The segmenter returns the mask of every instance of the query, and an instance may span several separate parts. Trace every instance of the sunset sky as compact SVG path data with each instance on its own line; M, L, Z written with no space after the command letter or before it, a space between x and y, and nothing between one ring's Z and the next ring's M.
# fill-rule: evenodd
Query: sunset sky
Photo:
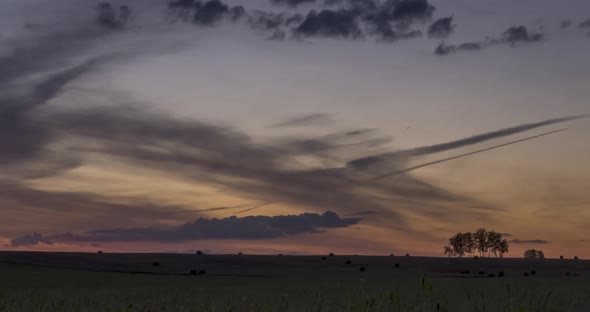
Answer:
M309 254L404 254L442 256L442 247L453 234L483 227L501 232L511 243L510 257L520 257L526 248L542 249L547 257L590 257L590 118L590 61L590 3L586 0L396 0L263 0L191 1L139 0L101 2L70 0L5 0L0 3L0 249L131 252L193 252L197 249L212 253ZM419 166L515 141L519 142L431 165Z

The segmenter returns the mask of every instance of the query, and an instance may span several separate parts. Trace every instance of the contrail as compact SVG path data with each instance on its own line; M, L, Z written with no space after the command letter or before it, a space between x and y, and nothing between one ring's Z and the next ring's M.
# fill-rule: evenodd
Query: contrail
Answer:
M373 179L376 180L382 179L387 177L399 175L405 173L429 166L465 157L484 152L514 144L534 139L567 130L567 128L563 128L565 129L561 129L541 134L510 142L479 150L467 153L462 154L455 156L434 161L425 163L407 168L403 170L374 177Z
M420 147L372 156L354 160L348 163L354 167L361 167L369 165L376 162L390 159L405 158L426 155L455 149L484 142L490 140L512 135L545 126L590 117L590 115L578 115L551 119L539 122L515 126L481 134L453 141L427 146Z
M376 214L379 212L375 211L362 211L360 212L344 214L343 216L349 217L354 216L369 215Z
M264 206L272 204L272 202L266 202L268 203L263 203L247 209L239 211L233 214L235 215L250 211L257 209Z
M184 210L176 211L173 213L179 213L179 214L207 212L225 210L237 209L252 206L252 204L244 204L240 205L232 206L228 206L214 207L201 209L191 210Z

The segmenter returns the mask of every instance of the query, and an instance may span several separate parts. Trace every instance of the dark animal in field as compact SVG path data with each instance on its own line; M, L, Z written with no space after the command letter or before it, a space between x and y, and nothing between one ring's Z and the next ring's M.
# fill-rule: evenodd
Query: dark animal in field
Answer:
M485 275L486 273L483 271L481 271L477 274L481 275Z
M459 272L462 274L470 274L470 270L465 270L463 271Z
M388 256L393 257L394 257L394 254L391 254Z
M198 273L198 271L193 269L194 270L190 270L189 275L191 275L196 276Z
M103 252L104 251L101 250L97 251L97 254L103 254Z
M328 255L332 257L336 255L333 253L329 253L330 254Z
M524 272L523 274L524 276L528 276L531 274L528 272Z
M327 257L324 256L320 259L324 260L327 260Z
M344 262L346 263L345 264L349 265L349 264L353 263L349 260L348 260Z
M487 277L495 277L497 276L493 273L491 273L487 275L489 276Z
M409 257L411 255L409 254L405 254L406 257Z
M472 258L474 259L479 259L479 255L478 257L477 255Z
M243 255L243 253L242 252L238 252L238 255Z
M564 258L564 256L562 254L560 257L560 260L563 260Z
M154 267L159 267L160 265L160 263L158 262L153 262L152 265Z
M500 277L504 277L505 275L504 271L500 271L497 276Z
M206 270L198 270L197 274L200 275L205 275L206 274Z
M400 266L399 262L398 264L397 262L394 266L395 268L399 268Z
M365 267L361 267L359 268L361 272L365 272L366 270L366 268Z
M197 250L196 253L198 255L203 255L204 254L201 250Z
M535 272L534 270L529 273L532 275L536 275L536 270Z

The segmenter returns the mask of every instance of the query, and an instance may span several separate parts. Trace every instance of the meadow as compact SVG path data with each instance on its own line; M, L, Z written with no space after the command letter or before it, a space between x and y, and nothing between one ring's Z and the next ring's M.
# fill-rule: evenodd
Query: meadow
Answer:
M0 311L244 311L590 311L590 261L581 260L473 259L413 257L399 256L286 256L166 254L117 254L0 252Z

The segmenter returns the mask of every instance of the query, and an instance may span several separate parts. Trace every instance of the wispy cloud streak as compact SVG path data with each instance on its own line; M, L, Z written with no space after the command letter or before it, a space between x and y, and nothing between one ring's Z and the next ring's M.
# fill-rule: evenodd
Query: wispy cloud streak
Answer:
M462 154L455 156L434 161L429 162L422 164L410 167L403 170L374 177L373 179L377 180L406 173L422 168L434 165L469 156L500 148L530 140L557 133L562 132L568 129L560 129L545 133L506 143L483 149L467 153Z

